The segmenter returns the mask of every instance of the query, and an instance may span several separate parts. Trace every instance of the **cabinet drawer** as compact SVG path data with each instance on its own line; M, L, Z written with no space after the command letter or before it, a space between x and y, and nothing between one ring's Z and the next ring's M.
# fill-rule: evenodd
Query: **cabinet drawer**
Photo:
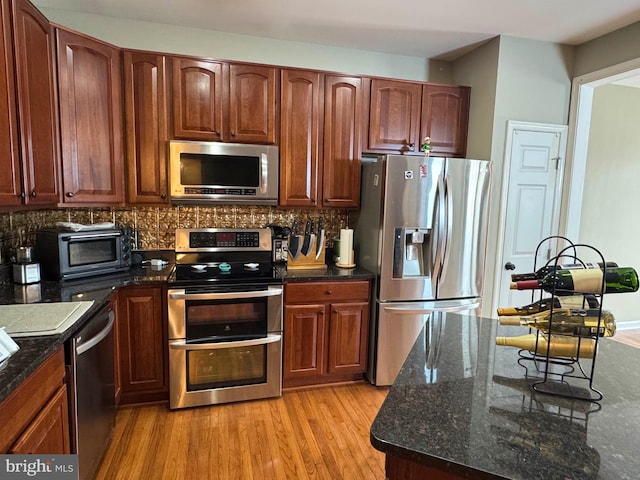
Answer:
M338 281L332 282L287 283L285 285L285 304L297 303L324 302L360 300L369 300L369 281L356 281L352 282Z

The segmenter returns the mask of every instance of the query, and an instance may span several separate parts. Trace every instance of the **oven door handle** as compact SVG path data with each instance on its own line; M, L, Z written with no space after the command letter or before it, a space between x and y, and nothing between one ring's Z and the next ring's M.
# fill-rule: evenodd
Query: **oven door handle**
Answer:
M267 337L246 340L200 344L194 344L188 343L184 340L178 340L170 341L169 345L171 349L188 350L206 350L225 349L233 347L239 347L256 346L279 342L282 337L280 334L268 334Z
M174 300L214 300L233 299L237 299L265 297L278 296L282 295L282 288L271 288L265 291L245 292L221 293L200 293L196 294L180 293L169 293L169 299Z

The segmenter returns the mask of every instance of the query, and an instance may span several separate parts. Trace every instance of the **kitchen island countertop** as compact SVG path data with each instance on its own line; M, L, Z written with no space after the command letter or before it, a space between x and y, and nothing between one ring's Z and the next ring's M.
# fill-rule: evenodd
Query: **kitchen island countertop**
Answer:
M373 446L387 455L387 473L390 478L419 478L426 473L432 478L465 479L567 480L595 479L604 480L637 479L640 466L637 447L640 442L640 380L640 350L606 338L599 338L593 384L605 397L597 403L531 392L530 385L542 376L529 359L518 363L518 349L495 346L495 335L517 336L528 332L522 327L502 327L491 319L442 313L430 317L416 342L371 427L370 439ZM588 381L569 379L578 393L588 386Z

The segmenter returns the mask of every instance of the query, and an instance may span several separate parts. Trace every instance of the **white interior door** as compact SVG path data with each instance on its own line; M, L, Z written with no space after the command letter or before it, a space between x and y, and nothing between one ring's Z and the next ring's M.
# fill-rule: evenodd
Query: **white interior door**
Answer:
M566 144L566 126L527 124L509 122L508 143L505 157L505 175L503 183L503 199L501 216L503 220L502 259L497 272L496 286L498 287L497 304L493 307L521 306L532 302L531 291L517 291L509 289L512 273L524 273L533 271L534 263L541 267L555 252L555 244L546 241L545 247L538 252L537 263L535 256L537 246L542 239L557 234L562 171ZM562 242L561 247L567 246Z

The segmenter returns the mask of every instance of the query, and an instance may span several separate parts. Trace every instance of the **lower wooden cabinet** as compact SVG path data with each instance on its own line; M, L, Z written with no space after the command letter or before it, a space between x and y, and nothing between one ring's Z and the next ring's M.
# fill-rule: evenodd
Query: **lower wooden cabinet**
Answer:
M283 387L290 387L361 379L366 371L367 363L369 323L369 281L348 281L330 282L285 283L284 334L283 377Z
M19 386L4 400L0 404L0 453L25 454L70 454L70 438L67 393L67 386L65 382L65 368L63 347L60 347L47 359Z
M117 308L117 340L116 344L117 356L117 383L120 387L120 404L130 404L168 400L168 367L166 297L166 286L129 286L118 291Z

